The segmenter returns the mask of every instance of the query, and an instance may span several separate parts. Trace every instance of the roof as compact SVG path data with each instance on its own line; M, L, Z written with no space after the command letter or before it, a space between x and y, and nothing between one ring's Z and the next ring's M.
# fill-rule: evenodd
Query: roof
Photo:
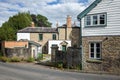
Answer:
M25 42L29 42L29 44L32 44L38 46L38 47L41 46L39 43L32 41L31 41L27 39L21 39L18 41Z
M32 44L38 46L36 47L42 46L38 43L33 41L29 41L29 44Z
M33 27L35 28L31 27L26 27L26 28L19 30L18 33L57 33L57 28L45 27Z
M82 18L93 9L96 5L102 1L103 0L95 0L92 4L83 11L77 16L77 19L81 19Z
M57 27L60 28L67 28L67 24L62 24L64 25ZM73 24L70 28L80 28L80 27Z

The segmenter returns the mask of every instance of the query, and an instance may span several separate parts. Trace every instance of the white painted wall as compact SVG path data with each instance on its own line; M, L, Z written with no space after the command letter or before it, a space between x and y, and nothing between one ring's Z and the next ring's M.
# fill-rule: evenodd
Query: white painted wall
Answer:
M19 41L21 39L26 39L30 40L30 33L17 33L17 41Z
M52 45L58 45L59 49L58 47L58 50L62 50L62 46L60 44L61 42L66 41L68 43L67 47L71 47L71 41L69 40L49 40L48 43L48 54L51 54L51 49Z
M87 28L83 28L82 32L82 36L97 36L112 35L120 35L120 0L103 0L99 3L98 3L96 7L91 10L88 14L102 13L107 12L107 26L105 27L95 27ZM84 18L82 18L82 27L84 27Z

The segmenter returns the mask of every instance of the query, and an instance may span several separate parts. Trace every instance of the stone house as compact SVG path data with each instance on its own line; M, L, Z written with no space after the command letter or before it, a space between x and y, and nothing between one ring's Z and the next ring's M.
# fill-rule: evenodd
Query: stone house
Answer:
M76 24L72 25L72 20L70 16L67 16L66 22L67 23L61 26L58 26L58 22L56 28L48 27L35 27L33 22L31 26L32 27L28 27L18 31L17 34L17 40L24 39L31 40L29 41L34 41L38 43L42 46L42 53L51 54L51 49L52 45L57 45L60 47L63 47L58 49L60 49L60 50L64 49L64 50L68 49L66 48L70 46L75 46L79 47L79 43L80 39L79 34L80 36L80 27L79 27L75 25ZM62 41L63 43L64 41L68 44L64 45L61 45ZM49 45L50 43L51 45Z
M77 17L80 22L80 23L82 30L82 66L83 70L92 71L103 71L116 72L120 72L120 0L95 0L93 3L77 16Z

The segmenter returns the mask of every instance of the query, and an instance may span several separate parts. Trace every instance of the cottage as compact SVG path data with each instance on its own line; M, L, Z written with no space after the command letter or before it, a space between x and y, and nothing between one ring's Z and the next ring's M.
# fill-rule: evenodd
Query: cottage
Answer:
M75 46L79 47L79 43L80 39L79 34L80 36L80 27L76 26L77 25L72 25L72 20L70 16L67 16L66 22L67 23L61 26L58 25L58 22L56 28L46 27L35 27L33 22L32 24L32 27L28 27L18 31L17 34L17 40L23 39L27 39L31 41L33 41L39 43L42 47L42 53L47 54L51 54L51 49L52 45L57 45L59 46L59 50L63 50L64 47L66 51L67 47L74 46ZM62 41L63 43L64 41L68 43L65 45L61 45Z
M84 70L93 71L103 71L116 72L120 72L120 0L95 0L93 3L77 16L77 17L80 22L82 30L82 51L83 49L82 58L82 65Z

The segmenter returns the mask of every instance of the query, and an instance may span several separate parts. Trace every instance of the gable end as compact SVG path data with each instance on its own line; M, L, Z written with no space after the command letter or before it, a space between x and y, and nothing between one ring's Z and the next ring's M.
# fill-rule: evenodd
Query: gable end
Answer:
M77 16L77 19L80 20L82 18L93 9L96 5L102 1L103 0L95 0L92 4L83 11Z

